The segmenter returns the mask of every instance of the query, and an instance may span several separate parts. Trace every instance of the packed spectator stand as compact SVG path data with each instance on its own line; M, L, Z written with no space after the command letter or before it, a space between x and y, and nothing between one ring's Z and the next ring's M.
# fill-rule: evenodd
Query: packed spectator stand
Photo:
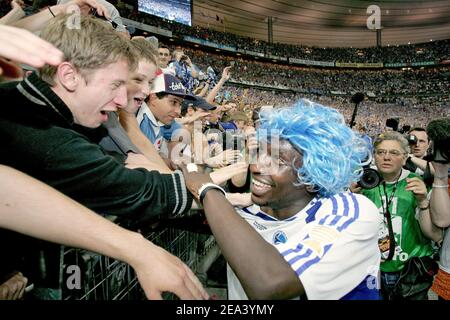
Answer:
M196 26L191 27L158 17L139 12L136 3L112 0L112 4L118 9L131 36L157 37L160 45L166 45L171 52L178 50L192 60L192 68L199 73L195 78L188 72L190 93L205 97L217 109L206 117L197 109L196 114L212 123L215 115L217 123L233 123L237 131L252 128L256 124L251 114L263 107L277 108L289 106L303 98L337 109L349 125L355 113L355 104L350 100L357 92L364 93L364 100L357 106L356 127L363 128L372 139L386 129L388 119L395 119L400 127L426 127L432 119L450 117L450 39L419 44L383 47L359 48L321 48L272 43ZM136 276L130 266L117 260L84 250L62 247L59 285L62 289L55 292L56 299L125 299L134 300L143 298ZM220 253L214 238L209 231L203 228L206 223L204 215L193 209L189 214L177 216L171 221L162 219L139 231L148 239L184 261L196 274L205 286L217 279L219 287L223 286L222 278L210 280L207 272ZM86 280L82 290L65 290L64 284L67 280L66 267L71 264L82 265ZM208 155L211 159L225 152L224 146L212 151L215 140L204 134L203 138L212 150ZM192 132L190 117L194 117L186 106L180 122ZM0 0L0 17L10 10L9 0ZM214 166L205 161L210 172L227 166L229 162ZM216 95L207 98L217 83L221 86ZM38 0L28 11L38 12ZM242 129L235 125L242 119ZM184 65L178 61L171 61L177 66ZM175 297L167 294L164 298L170 299ZM243 118L235 117L239 113Z
M236 102L236 97L244 97L239 103L255 108L262 105L287 105L301 97L306 97L334 106L350 118L353 106L350 102L350 97L357 92L363 92L367 98L362 104L359 115L364 121L368 120L369 133L373 136L384 129L385 121L389 118L396 117L400 118L401 125L424 126L431 119L449 115L450 68L448 64L450 59L450 40L435 41L427 43L385 47L355 48L323 48L287 45L279 43L271 44L267 42L196 26L191 27L169 20L139 12L136 5L118 1L117 6L123 17L150 26L170 31L173 37L170 41L164 36L153 34L172 48L181 47L199 69L205 71L211 66L219 77L222 68L236 61L231 78L226 85L226 89ZM182 40L186 36L201 40L197 43ZM352 68L338 67L335 63L350 63ZM293 63L297 58L303 65ZM176 39L178 44L170 46ZM137 33L146 32L137 29Z

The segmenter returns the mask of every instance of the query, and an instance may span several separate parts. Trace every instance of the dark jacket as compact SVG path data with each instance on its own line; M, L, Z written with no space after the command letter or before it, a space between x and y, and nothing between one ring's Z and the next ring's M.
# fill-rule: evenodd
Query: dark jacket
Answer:
M128 169L124 167L123 157L113 157L77 129L70 111L61 99L35 73L28 78L15 86L7 85L0 86L0 100L3 105L0 115L0 133L2 149L0 163L16 168L46 183L96 212L120 216L131 222L142 222L158 215L170 215L185 212L191 208L192 198L185 185L183 176L179 171L172 174L161 174L155 171L150 172L144 169Z

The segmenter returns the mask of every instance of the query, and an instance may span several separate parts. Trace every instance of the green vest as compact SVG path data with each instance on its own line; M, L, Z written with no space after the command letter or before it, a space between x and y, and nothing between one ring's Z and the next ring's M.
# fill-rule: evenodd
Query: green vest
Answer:
M384 219L379 232L379 245L382 256L382 260L387 258L389 251L389 236L386 219L383 213L383 206L386 207L386 201L391 199L391 194L395 191L390 204L389 209L391 214L393 230L396 244L393 258L389 261L381 261L381 271L388 272L394 272L402 270L407 259L414 256L418 257L431 256L433 252L430 240L424 236L420 228L419 222L416 218L416 201L413 192L405 190L407 183L405 179L419 176L404 169L395 188L396 183L386 183L387 200L384 191L383 182L378 187L368 190L363 190L361 193L367 197L375 203ZM384 202L382 205L382 198Z

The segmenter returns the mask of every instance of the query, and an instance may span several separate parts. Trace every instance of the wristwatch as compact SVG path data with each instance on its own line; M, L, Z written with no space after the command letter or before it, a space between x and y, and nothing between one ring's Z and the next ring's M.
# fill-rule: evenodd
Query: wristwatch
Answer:
M420 211L424 211L429 209L430 203L429 201L428 201L426 206L424 207L419 207Z

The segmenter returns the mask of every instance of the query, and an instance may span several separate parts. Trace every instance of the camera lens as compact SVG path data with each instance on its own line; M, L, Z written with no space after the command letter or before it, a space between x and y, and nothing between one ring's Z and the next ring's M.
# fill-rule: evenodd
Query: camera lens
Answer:
M376 170L369 168L364 168L363 174L359 182L357 183L364 189L371 189L379 185L381 178L379 174Z
M412 135L407 135L407 139L409 144L412 145L416 145L418 141L416 136Z

